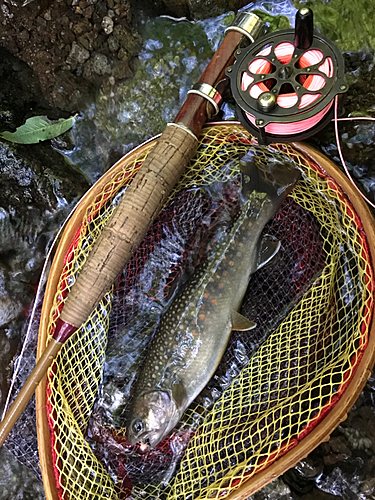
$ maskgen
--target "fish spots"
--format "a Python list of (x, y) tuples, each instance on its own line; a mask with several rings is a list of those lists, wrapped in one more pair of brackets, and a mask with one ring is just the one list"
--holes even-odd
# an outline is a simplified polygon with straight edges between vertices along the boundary
[(205, 320), (206, 317), (205, 314), (201, 313), (200, 315), (199, 313), (199, 317), (201, 320)]
[(211, 302), (212, 304), (216, 305), (218, 301), (216, 300), (218, 299), (212, 299)]
[(193, 329), (192, 332), (193, 336), (197, 336), (198, 335), (198, 331), (195, 329)]
[(220, 289), (223, 289), (224, 287), (224, 283), (220, 282), (218, 286), (219, 286)]
[(227, 276), (228, 274), (228, 272), (227, 271), (223, 271), (223, 276)]
[(204, 298), (208, 298), (209, 297), (209, 293), (207, 292), (205, 293), (204, 294)]
[(234, 262), (232, 259), (230, 262), (229, 260), (229, 264), (232, 268), (233, 267), (235, 263)]

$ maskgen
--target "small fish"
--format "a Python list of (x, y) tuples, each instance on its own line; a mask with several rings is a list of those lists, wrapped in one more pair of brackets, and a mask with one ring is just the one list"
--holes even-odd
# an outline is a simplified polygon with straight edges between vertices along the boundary
[(147, 356), (135, 389), (134, 397), (127, 422), (127, 439), (131, 444), (142, 443), (154, 448), (176, 426), (185, 410), (207, 384), (214, 373), (224, 353), (232, 330), (248, 331), (257, 325), (238, 312), (247, 288), (251, 274), (271, 259), (278, 250), (280, 242), (269, 236), (259, 241), (264, 226), (274, 215), (299, 178), (300, 172), (290, 164), (274, 163), (258, 168), (248, 153), (241, 161), (243, 180), (241, 209), (228, 232), (218, 243), (213, 255), (198, 267), (189, 283), (173, 301), (163, 318), (149, 348)]

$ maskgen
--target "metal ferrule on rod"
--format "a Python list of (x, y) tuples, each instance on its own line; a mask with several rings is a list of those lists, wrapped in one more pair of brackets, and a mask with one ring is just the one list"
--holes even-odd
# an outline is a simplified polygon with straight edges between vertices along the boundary
[(257, 15), (250, 12), (239, 12), (233, 22), (225, 31), (226, 34), (229, 31), (237, 31), (244, 35), (248, 37), (252, 43), (262, 35), (264, 30), (264, 23)]
[(215, 88), (210, 85), (206, 83), (201, 82), (197, 82), (188, 92), (188, 94), (196, 94), (204, 98), (210, 102), (214, 108), (215, 111), (214, 116), (219, 113), (219, 107), (221, 103), (222, 99), (221, 95)]

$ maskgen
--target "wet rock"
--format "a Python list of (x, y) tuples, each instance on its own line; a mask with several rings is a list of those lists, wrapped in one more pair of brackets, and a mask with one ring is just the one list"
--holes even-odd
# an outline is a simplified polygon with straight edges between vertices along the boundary
[(344, 50), (343, 55), (345, 66), (345, 70), (346, 74), (351, 76), (352, 82), (354, 79), (358, 81), (365, 77), (371, 70), (373, 66), (374, 60), (374, 51), (370, 49), (366, 49), (361, 51), (351, 51), (353, 52), (345, 51)]
[(90, 84), (90, 82), (86, 81), (78, 75), (75, 75), (68, 70), (62, 70), (56, 73), (54, 86), (51, 91), (52, 100), (58, 108), (63, 109), (70, 110), (70, 112), (74, 112), (82, 106), (87, 99), (91, 99), (95, 91)]
[(73, 32), (78, 36), (82, 36), (81, 35), (91, 31), (93, 27), (91, 23), (87, 20), (83, 20), (79, 22), (74, 24), (72, 28)]
[(338, 437), (333, 437), (329, 440), (329, 444), (328, 442), (330, 448), (333, 453), (339, 454), (345, 458), (347, 458), (351, 455), (351, 451), (345, 442), (345, 440), (340, 436), (336, 436)]
[(41, 88), (38, 80), (30, 67), (22, 61), (15, 57), (6, 50), (0, 47), (0, 78), (1, 82), (0, 91), (0, 131), (7, 129), (14, 130), (23, 123), (25, 119), (33, 114), (45, 113), (48, 107), (48, 105), (42, 95)]
[(106, 75), (111, 74), (111, 67), (109, 63), (108, 58), (103, 54), (95, 53), (84, 65), (83, 75), (86, 79), (95, 83), (102, 82), (102, 78), (97, 78)]
[(8, 328), (0, 328), (0, 362), (2, 367), (3, 367), (0, 371), (0, 412), (2, 412), (4, 408), (6, 398), (8, 393), (13, 364), (12, 362), (15, 351), (17, 348), (17, 342), (8, 337), (7, 332)]
[(106, 56), (102, 54), (96, 54), (92, 57), (93, 63), (93, 70), (96, 74), (101, 75), (110, 74), (111, 70), (108, 60)]
[(119, 41), (116, 37), (112, 36), (110, 36), (107, 41), (109, 49), (112, 52), (117, 52), (120, 46)]
[(323, 469), (323, 464), (321, 460), (314, 454), (310, 454), (309, 456), (299, 462), (295, 467), (301, 476), (307, 479), (315, 479), (322, 473)]
[(84, 193), (90, 185), (80, 172), (68, 165), (62, 156), (47, 143), (42, 143), (35, 145), (11, 145), (0, 141), (0, 175), (2, 188), (0, 192), (0, 208), (2, 216), (0, 223), (0, 263), (6, 270), (3, 286), (0, 283), (0, 338), (5, 329), (8, 336), (14, 340), (11, 351), (8, 355), (8, 362), (2, 366), (10, 368), (12, 359), (18, 349), (22, 329), (25, 323), (28, 310), (35, 295), (35, 290), (46, 253), (46, 247), (50, 244), (57, 229), (70, 210), (70, 204)]
[(310, 492), (299, 497), (298, 496), (294, 496), (289, 499), (292, 500), (296, 500), (294, 499), (299, 498), (302, 500), (338, 500), (336, 496), (330, 494), (320, 490), (316, 489), (314, 489), (314, 490)]
[(105, 33), (109, 35), (110, 34), (113, 32), (113, 21), (111, 17), (107, 16), (105, 16), (102, 21), (102, 26)]
[(88, 19), (93, 15), (94, 11), (94, 7), (91, 5), (83, 10), (83, 16)]
[[(103, 76), (112, 74), (116, 78), (119, 73), (117, 66), (118, 59), (117, 54), (120, 48), (126, 50), (127, 66), (131, 63), (131, 59), (136, 56), (140, 47), (140, 39), (134, 28), (130, 28), (131, 13), (129, 1), (111, 2), (108, 6), (105, 1), (85, 0), (62, 0), (55, 2), (46, 1), (33, 1), (25, 8), (21, 10), (16, 2), (10, 2), (0, 10), (0, 23), (2, 27), (0, 43), (22, 59), (32, 65), (48, 103), (69, 112), (75, 112), (83, 106), (82, 100), (91, 100), (92, 92), (87, 92), (87, 86), (94, 92), (99, 88), (103, 80)], [(109, 46), (107, 41), (109, 36), (113, 36), (114, 27), (118, 27), (119, 40)], [(94, 62), (88, 65), (85, 72), (84, 64), (92, 57)], [(17, 15), (17, 23), (11, 22)], [(128, 72), (122, 72), (121, 78)], [(66, 76), (69, 71), (71, 76)]]
[(122, 61), (124, 61), (128, 59), (128, 54), (126, 50), (122, 48), (118, 51), (117, 57)]
[(324, 469), (324, 465), (323, 460), (315, 453), (311, 453), (306, 459), (302, 460), (292, 469), (285, 472), (282, 477), (285, 483), (287, 483), (293, 491), (301, 494), (305, 494), (313, 490), (315, 485), (315, 480), (320, 476)]
[(284, 483), (282, 479), (279, 478), (267, 485), (260, 491), (251, 496), (248, 500), (265, 500), (263, 499), (272, 500), (289, 500), (291, 497), (291, 491), (289, 487)]
[(165, 14), (177, 17), (177, 18), (184, 17), (191, 19), (204, 19), (221, 15), (226, 12), (236, 10), (248, 4), (248, 0), (165, 0), (155, 0), (152, 2), (146, 2), (141, 6), (149, 15), (158, 15)]
[[(11, 277), (10, 272), (0, 261), (0, 367), (3, 367), (0, 370), (0, 415), (3, 410), (9, 387), (13, 363), (13, 358), (18, 346), (18, 339), (14, 337), (12, 327), (17, 319), (22, 315), (23, 309), (23, 305), (21, 301), (9, 291), (9, 286)], [(4, 228), (3, 230), (2, 219), (0, 219), (0, 256), (3, 249)]]
[(373, 478), (369, 478), (362, 483), (360, 490), (361, 494), (365, 495), (367, 499), (368, 498), (373, 497), (375, 492), (375, 477), (371, 477)]
[(354, 500), (358, 499), (362, 482), (361, 470), (364, 464), (363, 460), (359, 457), (347, 463), (346, 470), (340, 467), (336, 467), (328, 474), (324, 474), (317, 479), (317, 485), (322, 491), (346, 500)]
[[(40, 480), (35, 477), (32, 472), (29, 471), (18, 462), (16, 460), (5, 448), (0, 448), (0, 500), (20, 499), (25, 500), (44, 500), (45, 497), (43, 485)], [(22, 477), (22, 481), (18, 480)]]
[[(45, 253), (46, 246), (50, 241), (69, 204), (82, 195), (89, 188), (89, 183), (81, 172), (67, 163), (63, 156), (52, 148), (49, 141), (33, 145), (13, 144), (1, 139), (0, 144), (0, 177), (1, 181), (0, 198), (0, 340), (1, 346), (0, 365), (10, 369), (12, 359), (19, 345), (21, 331), (28, 309), (35, 293), (35, 288)], [(44, 114), (52, 118), (62, 117), (58, 110), (49, 107), (42, 97), (41, 89), (33, 72), (26, 64), (12, 56), (5, 49), (0, 49), (3, 58), (0, 62), (0, 69), (2, 80), (0, 91), (0, 130), (13, 130), (20, 125), (31, 115)], [(0, 390), (4, 392), (4, 376), (0, 384)], [(8, 350), (7, 338), (12, 340)]]
[[(22, 311), (22, 303), (16, 299), (9, 290), (10, 274), (9, 270), (0, 261), (0, 331), (5, 332), (4, 327), (5, 327), (19, 316)], [(4, 237), (4, 227), (3, 220), (0, 220), (0, 253), (3, 253), (4, 249), (3, 241)], [(4, 342), (1, 349), (0, 348), (1, 355), (5, 355), (11, 350), (4, 336)], [(15, 244), (17, 240), (13, 240)]]
[(44, 13), (43, 18), (47, 21), (51, 21), (52, 19), (51, 10), (49, 9)]
[[(59, 152), (52, 148), (50, 140), (34, 145), (13, 144), (1, 139), (0, 144), (0, 347), (0, 413), (3, 409), (12, 374), (15, 357), (20, 351), (21, 335), (27, 322), (27, 315), (35, 295), (35, 291), (46, 254), (46, 248), (50, 245), (58, 227), (67, 216), (73, 202), (87, 190), (90, 184), (82, 173), (67, 162)], [(4, 56), (0, 63), (2, 82), (0, 92), (0, 130), (12, 130), (23, 123), (30, 115), (42, 114), (54, 118), (62, 117), (61, 111), (51, 108), (44, 100), (36, 77), (31, 68), (7, 53), (4, 49), (0, 49)], [(21, 498), (43, 498), (43, 487), (30, 473), (17, 465), (1, 448), (0, 471), (0, 499)], [(18, 456), (20, 460), (27, 449), (19, 449)], [(29, 432), (35, 434), (28, 425)], [(35, 459), (34, 468), (39, 462)], [(54, 143), (62, 145), (61, 140)]]
[[(133, 73), (128, 63), (128, 59), (126, 59), (122, 61), (121, 59), (115, 63), (112, 73), (115, 78), (119, 80), (123, 80), (132, 76), (134, 74)], [(105, 92), (106, 87), (103, 84), (103, 91)]]
[[(22, 310), (22, 304), (20, 303), (11, 296), (6, 295), (5, 293), (0, 293), (0, 328), (5, 326), (18, 317)], [(6, 352), (6, 350), (3, 351)]]
[(0, 141), (0, 174), (2, 185), (0, 192), (0, 206), (19, 215), (26, 214), (30, 206), (38, 209), (42, 213), (47, 210), (55, 210), (62, 198), (71, 201), (84, 193), (89, 186), (84, 176), (77, 170), (69, 165), (59, 153), (53, 150), (47, 142), (34, 145), (15, 145)]
[(129, 16), (129, 6), (125, 4), (120, 4), (122, 5), (115, 5), (114, 11), (116, 15), (120, 17), (121, 18), (128, 18)]
[(90, 52), (83, 47), (79, 44), (74, 41), (71, 50), (67, 59), (67, 63), (74, 67), (75, 67), (79, 64), (83, 64), (90, 56)]
[(126, 50), (129, 55), (132, 56), (136, 55), (139, 51), (141, 46), (141, 40), (140, 36), (121, 25), (116, 25), (113, 30), (113, 35), (117, 40), (120, 47)]
[(372, 441), (368, 435), (366, 435), (365, 431), (358, 428), (351, 428), (342, 428), (342, 432), (345, 434), (352, 449), (357, 450), (370, 450), (372, 447)]

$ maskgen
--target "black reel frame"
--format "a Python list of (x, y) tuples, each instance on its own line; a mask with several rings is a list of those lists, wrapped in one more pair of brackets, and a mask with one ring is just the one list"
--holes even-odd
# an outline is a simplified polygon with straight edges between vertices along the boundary
[[(246, 48), (237, 50), (235, 54), (235, 60), (232, 66), (227, 68), (226, 73), (230, 80), (232, 94), (235, 101), (238, 115), (243, 126), (259, 139), (260, 144), (268, 144), (274, 142), (289, 142), (306, 139), (326, 126), (333, 116), (333, 106), (317, 124), (304, 132), (292, 135), (271, 134), (266, 132), (265, 127), (270, 123), (283, 123), (288, 124), (298, 122), (313, 117), (331, 103), (336, 95), (346, 92), (348, 87), (344, 82), (344, 63), (342, 55), (337, 46), (331, 41), (312, 29), (312, 14), (311, 10), (311, 30), (310, 35), (304, 36), (306, 27), (303, 23), (298, 26), (298, 15), (302, 11), (298, 11), (296, 18), (296, 29), (282, 30), (268, 34)], [(276, 102), (278, 95), (283, 93), (286, 84), (298, 97), (297, 101), (291, 108), (281, 108)], [(277, 46), (284, 42), (289, 42), (295, 47), (289, 64), (283, 64), (277, 57), (274, 51)], [(269, 88), (268, 96), (270, 104), (269, 109), (264, 109), (259, 99), (267, 93), (262, 93), (258, 98), (254, 98), (249, 94), (251, 87), (260, 83), (265, 83)], [(316, 49), (323, 53), (323, 58), (316, 64), (303, 68), (297, 67), (300, 59), (307, 51)], [(307, 77), (311, 75), (318, 75), (325, 79), (325, 84), (320, 90), (312, 91), (305, 88), (299, 79), (302, 75)], [(249, 67), (255, 59), (262, 59), (270, 62), (272, 73), (257, 74), (250, 72)], [(329, 77), (318, 69), (328, 58), (332, 59), (333, 75)], [(313, 103), (301, 109), (299, 107), (302, 97), (306, 95), (320, 95)], [(255, 80), (244, 91), (241, 87), (241, 80), (245, 72)], [(271, 50), (267, 56), (259, 55), (262, 50), (270, 46)], [(246, 112), (255, 117), (256, 126), (247, 118)]]

